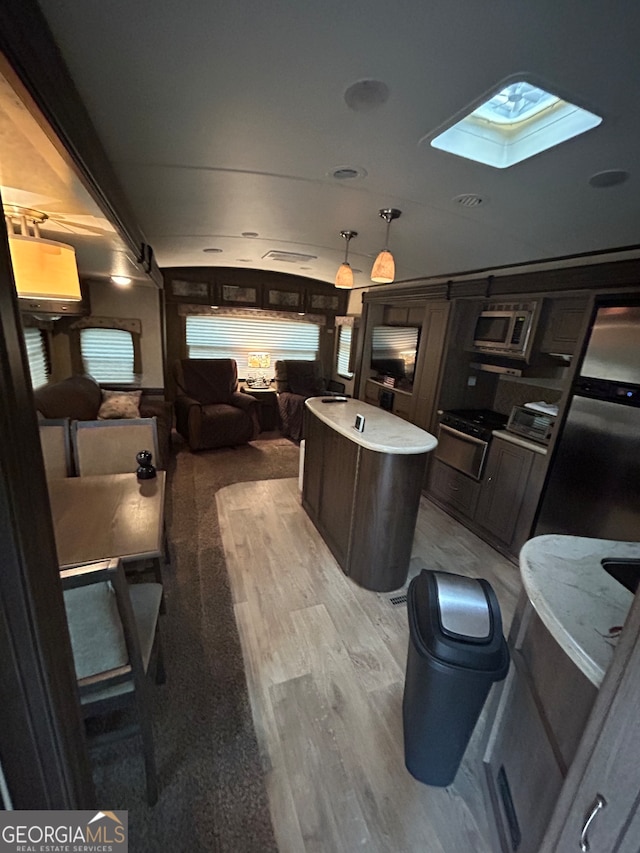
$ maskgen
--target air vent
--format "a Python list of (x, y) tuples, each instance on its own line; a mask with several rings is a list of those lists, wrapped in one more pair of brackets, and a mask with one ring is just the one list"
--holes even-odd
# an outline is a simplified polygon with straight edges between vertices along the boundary
[(317, 256), (309, 254), (272, 250), (261, 256), (265, 259), (280, 262), (300, 264), (308, 262), (317, 259)]
[(357, 166), (340, 166), (333, 169), (329, 174), (333, 178), (340, 181), (359, 179), (367, 176), (367, 172), (363, 167)]
[(483, 199), (479, 196), (475, 194), (461, 194), (453, 199), (454, 202), (459, 205), (465, 207), (475, 207), (480, 205), (483, 203)]
[(399, 606), (407, 603), (407, 594), (400, 594), (402, 595), (393, 596), (389, 598), (389, 602), (394, 606)]

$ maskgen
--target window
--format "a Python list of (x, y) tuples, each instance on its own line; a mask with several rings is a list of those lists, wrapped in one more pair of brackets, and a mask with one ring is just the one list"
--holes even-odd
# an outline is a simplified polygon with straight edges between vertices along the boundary
[(123, 384), (134, 384), (137, 379), (134, 369), (134, 347), (132, 333), (121, 329), (103, 328), (83, 328), (80, 332), (80, 341), (82, 358), (84, 370), (98, 382), (105, 382)]
[(319, 346), (319, 326), (310, 322), (298, 321), (259, 319), (225, 316), (189, 315), (186, 319), (186, 340), (189, 358), (233, 358), (237, 362), (239, 377), (246, 377), (248, 353), (257, 351), (269, 353), (271, 366), (267, 374), (270, 378), (274, 376), (275, 361), (282, 359), (292, 359), (313, 360), (317, 358)]
[(460, 120), (450, 125), (433, 139), (430, 133), (422, 141), (430, 140), (433, 147), (498, 168), (506, 168), (597, 126), (602, 122), (602, 118), (525, 80), (505, 80), (491, 95)]
[(32, 385), (34, 390), (46, 384), (50, 373), (43, 331), (36, 328), (26, 328), (24, 331), (24, 337), (27, 353)]
[(338, 331), (337, 373), (342, 377), (349, 379), (353, 378), (353, 373), (350, 369), (350, 358), (352, 341), (353, 337), (352, 332), (352, 327), (348, 325), (340, 325)]

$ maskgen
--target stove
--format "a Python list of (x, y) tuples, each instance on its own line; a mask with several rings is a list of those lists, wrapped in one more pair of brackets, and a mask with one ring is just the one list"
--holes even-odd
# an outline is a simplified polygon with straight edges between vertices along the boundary
[(493, 430), (502, 429), (507, 425), (508, 416), (486, 409), (461, 409), (444, 411), (440, 419), (440, 423), (444, 424), (465, 434), (479, 438), (485, 441), (489, 441)]

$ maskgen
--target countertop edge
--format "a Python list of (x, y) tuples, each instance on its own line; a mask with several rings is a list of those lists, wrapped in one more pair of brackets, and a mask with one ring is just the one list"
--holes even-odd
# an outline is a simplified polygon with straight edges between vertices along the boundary
[(491, 434), (495, 437), (522, 447), (542, 455), (547, 455), (549, 449), (544, 445), (540, 444), (521, 436), (512, 433), (506, 430), (494, 430)]
[[(437, 446), (437, 438), (419, 427), (384, 410), (360, 400), (350, 399), (340, 403), (322, 403), (322, 397), (312, 397), (305, 401), (306, 407), (318, 418), (337, 432), (364, 448), (376, 452), (398, 455), (418, 455), (429, 452)], [(356, 413), (365, 416), (365, 432), (359, 432), (354, 426)], [(391, 436), (387, 441), (383, 436), (385, 429)]]
[(552, 636), (572, 661), (595, 686), (599, 687), (615, 652), (617, 640), (609, 635), (610, 628), (623, 626), (634, 596), (603, 569), (600, 562), (604, 557), (640, 558), (640, 542), (627, 542), (572, 536), (550, 534), (533, 538), (525, 543), (520, 553), (520, 566), (523, 585), (531, 604)]

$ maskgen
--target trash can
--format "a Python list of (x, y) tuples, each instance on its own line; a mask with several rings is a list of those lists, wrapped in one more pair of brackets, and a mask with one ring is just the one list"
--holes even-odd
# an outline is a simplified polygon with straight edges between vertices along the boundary
[(492, 684), (505, 678), (509, 665), (508, 647), (502, 633), (501, 613), (495, 593), (487, 581), (443, 572), (424, 570), (409, 583), (407, 603), (410, 634), (403, 702), (403, 724), (406, 767), (415, 778), (428, 785), (444, 787), (452, 783)]

